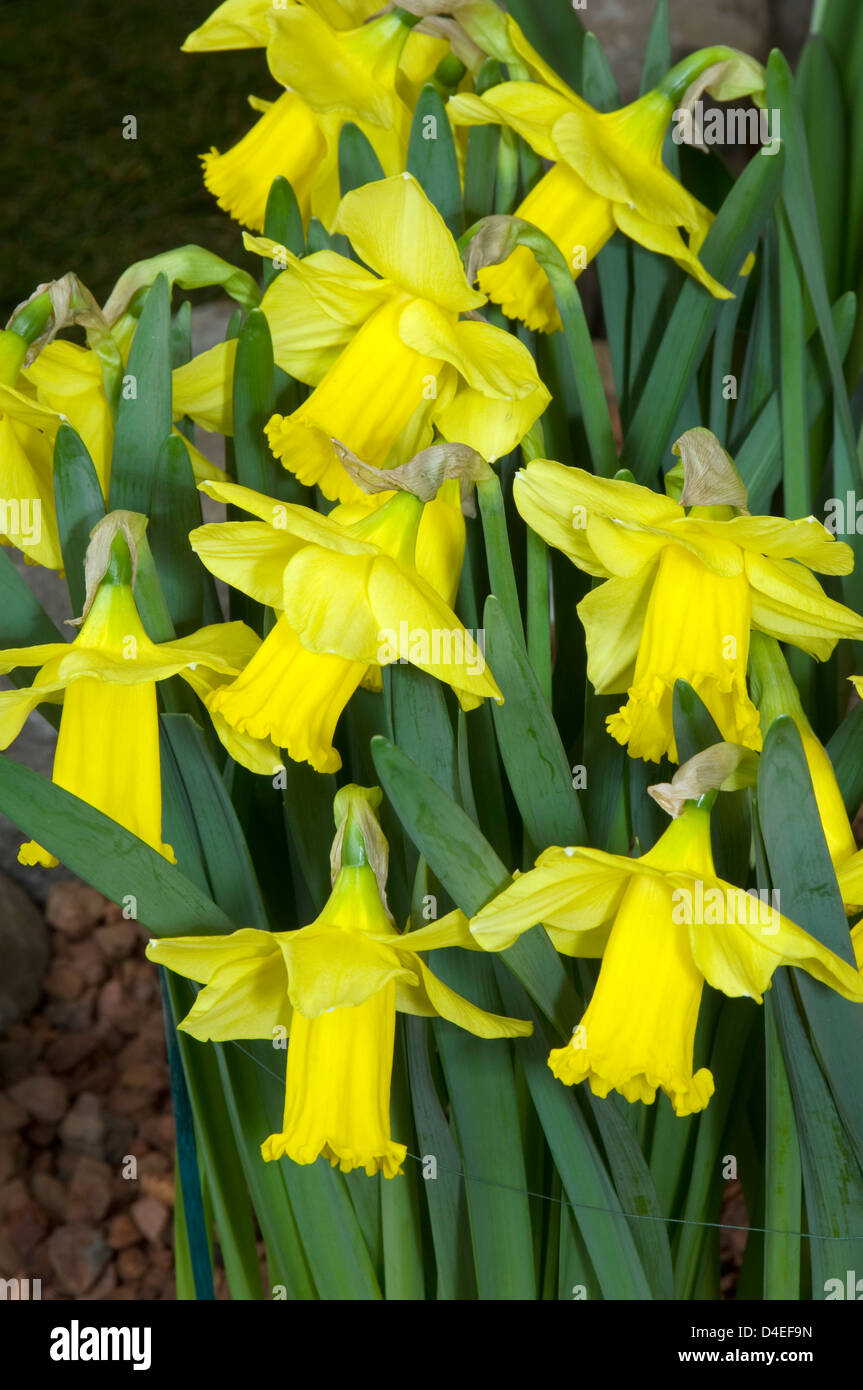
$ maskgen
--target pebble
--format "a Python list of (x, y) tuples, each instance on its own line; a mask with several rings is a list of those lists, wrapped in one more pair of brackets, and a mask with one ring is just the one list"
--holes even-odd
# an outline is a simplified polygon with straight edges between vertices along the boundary
[(96, 1226), (83, 1223), (69, 1223), (56, 1228), (48, 1240), (48, 1252), (52, 1268), (62, 1288), (75, 1295), (82, 1295), (92, 1287), (101, 1274), (111, 1256), (111, 1248)]
[(8, 1094), (15, 1103), (21, 1107), (31, 1116), (42, 1124), (57, 1124), (66, 1112), (67, 1104), (66, 1088), (59, 1079), (48, 1075), (36, 1075), (24, 1079), (9, 1088)]

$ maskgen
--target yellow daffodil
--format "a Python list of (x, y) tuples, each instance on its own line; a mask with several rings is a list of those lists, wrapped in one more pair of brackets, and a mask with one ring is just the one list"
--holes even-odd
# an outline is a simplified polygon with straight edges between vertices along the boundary
[[(114, 417), (98, 351), (57, 337), (39, 346), (31, 362), (24, 362), (29, 344), (13, 331), (4, 330), (0, 338), (0, 455), (4, 461), (0, 477), (0, 541), (15, 545), (31, 561), (59, 571), (63, 564), (57, 527), (54, 493), (53, 457), (56, 435), (64, 422), (76, 430), (90, 454), (102, 493), (107, 502), (114, 437)], [(174, 419), (186, 416), (210, 430), (225, 425), (222, 411), (215, 407), (206, 378), (193, 361), (175, 374)], [(202, 478), (212, 473), (212, 466), (190, 441), (184, 439), (196, 477)]]
[[(299, 260), (282, 252), (285, 268), (270, 287), (261, 306), (272, 328), (276, 361), (285, 371), (315, 387), (308, 399), (289, 417), (274, 415), (265, 429), (272, 452), (306, 484), (317, 484), (329, 499), (360, 501), (362, 494), (342, 468), (333, 437), (366, 462), (378, 467), (400, 465), (431, 443), (435, 428), (445, 440), (466, 444), (490, 461), (513, 450), (550, 400), (528, 349), (514, 337), (482, 321), (461, 318), (486, 302), (468, 283), (457, 248), (448, 228), (415, 179), (406, 175), (369, 184), (346, 195), (335, 221), (370, 270), (332, 252), (320, 252)], [(226, 372), (218, 365), (231, 355), (226, 347), (207, 363), (211, 381)], [(273, 243), (252, 240), (253, 245), (272, 254)]]
[(276, 8), (269, 4), (223, 6), (186, 40), (185, 51), (264, 46), (271, 74), (285, 90), (273, 103), (251, 99), (251, 104), (263, 113), (252, 129), (231, 149), (221, 154), (214, 150), (202, 157), (205, 183), (224, 209), (244, 225), (262, 231), (267, 198), (274, 178), (281, 174), (291, 183), (305, 223), (312, 214), (331, 228), (340, 197), (338, 162), (339, 136), (347, 121), (356, 124), (370, 141), (386, 174), (398, 174), (405, 166), (415, 93), (449, 50), (445, 41), (411, 33), (413, 21), (401, 11), (370, 16), (381, 7), (330, 0), (328, 4), (293, 2)]
[[(17, 737), (30, 713), (43, 701), (64, 702), (53, 770), (54, 782), (118, 822), (173, 862), (173, 850), (161, 840), (161, 787), (156, 682), (180, 673), (203, 698), (222, 681), (233, 679), (256, 650), (258, 638), (241, 623), (216, 624), (191, 634), (179, 642), (153, 643), (143, 628), (132, 593), (132, 564), (126, 540), (118, 533), (111, 542), (110, 561), (73, 643), (50, 643), (0, 652), (0, 673), (19, 667), (39, 667), (30, 687), (0, 692), (0, 747), (5, 748)], [(276, 749), (238, 737), (223, 721), (213, 720), (222, 741), (235, 758), (257, 771), (275, 771), (280, 761)], [(34, 841), (22, 846), (18, 857), (22, 864), (54, 866), (58, 861)], [(114, 526), (121, 513), (113, 513), (101, 526)]]
[(342, 763), (332, 741), (338, 718), (359, 684), (380, 681), (380, 667), (404, 659), (451, 685), (464, 709), (476, 707), (486, 697), (503, 700), (479, 649), (440, 594), (416, 569), (416, 546), (424, 505), (410, 493), (399, 492), (358, 519), (340, 522), (339, 511), (325, 517), (307, 508), (277, 502), (247, 488), (217, 481), (200, 485), (208, 496), (241, 508), (261, 520), (205, 525), (190, 533), (191, 546), (212, 574), (278, 611), (278, 620), (240, 677), (208, 698), (206, 703), (238, 732), (271, 739), (297, 761), (308, 761), (319, 771), (335, 771)]
[(532, 1030), (529, 1023), (488, 1013), (453, 992), (432, 974), (419, 953), (440, 947), (474, 946), (460, 913), (412, 933), (399, 934), (387, 909), (385, 895), (387, 846), (374, 814), (381, 800), (380, 790), (350, 786), (337, 793), (334, 808), (337, 826), (332, 894), (317, 920), (299, 930), (273, 933), (245, 928), (228, 936), (189, 936), (150, 942), (148, 958), (206, 986), (179, 1027), (199, 1040), (264, 1039), (275, 1042), (289, 1034), (283, 1128), (260, 1144), (265, 1162), (287, 1157), (299, 1164), (314, 1163), (320, 1155), (345, 1172), (357, 1169), (391, 1178), (399, 1173), (406, 1154), (406, 1144), (392, 1140), (390, 1125), (390, 1095), (396, 1012), (441, 1017), (485, 1039), (525, 1036)]
[(681, 677), (692, 685), (710, 711), (724, 740), (761, 749), (758, 713), (747, 692), (746, 676), (751, 630), (757, 630), (797, 646), (818, 660), (827, 660), (840, 637), (863, 638), (863, 618), (826, 596), (812, 572), (845, 575), (853, 568), (853, 552), (812, 517), (800, 520), (733, 514), (731, 508), (694, 507), (689, 510), (670, 498), (624, 480), (602, 480), (580, 469), (536, 459), (515, 477), (514, 496), (519, 513), (548, 543), (563, 551), (579, 568), (605, 582), (594, 588), (577, 606), (586, 634), (589, 678), (599, 694), (627, 692), (627, 703), (607, 720), (608, 731), (636, 757), (657, 761), (665, 754), (677, 760), (671, 714), (674, 682)]
[(777, 967), (793, 964), (855, 1003), (863, 1000), (863, 980), (854, 969), (767, 903), (718, 878), (712, 861), (709, 810), (691, 801), (647, 854), (636, 860), (587, 848), (550, 848), (540, 856), (534, 869), (522, 875), (469, 922), (476, 941), (488, 950), (506, 949), (525, 931), (542, 921), (557, 950), (566, 955), (603, 957), (598, 980), (583, 1019), (567, 1045), (550, 1052), (549, 1067), (566, 1085), (588, 1080), (594, 1093), (603, 1097), (615, 1089), (629, 1101), (653, 1102), (658, 1088), (664, 1091), (681, 1117), (705, 1109), (715, 1086), (709, 1069), (692, 1070), (695, 1033), (704, 982), (731, 997), (749, 997), (760, 1003)]
[[(678, 97), (699, 68), (690, 58), (681, 82), (675, 69), (661, 85), (620, 110), (606, 114), (598, 112), (572, 91), (532, 48), (513, 20), (508, 21), (510, 43), (534, 80), (509, 81), (488, 89), (483, 95), (457, 94), (448, 103), (448, 113), (455, 124), (503, 124), (515, 130), (551, 166), (516, 210), (515, 215), (537, 226), (557, 245), (576, 278), (617, 230), (652, 251), (670, 257), (719, 299), (732, 296), (704, 267), (697, 257), (714, 215), (687, 191), (662, 164), (662, 144)], [(527, 248), (518, 246), (505, 262), (482, 269), (478, 284), (511, 317), (523, 319), (531, 328), (549, 332), (562, 326), (547, 277)]]

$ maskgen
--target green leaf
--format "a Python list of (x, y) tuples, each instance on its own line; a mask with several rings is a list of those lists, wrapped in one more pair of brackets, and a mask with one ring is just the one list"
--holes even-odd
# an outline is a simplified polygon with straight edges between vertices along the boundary
[(528, 833), (537, 851), (551, 844), (576, 845), (586, 843), (586, 829), (565, 751), (552, 715), (522, 644), (516, 639), (498, 600), (490, 595), (484, 609), (488, 661), (505, 701), (493, 708), (495, 729), (507, 776)]
[[(305, 249), (305, 244), (302, 215), (293, 188), (286, 178), (280, 175), (272, 181), (267, 200), (264, 221), (264, 235), (285, 248), (296, 256), (303, 256)], [(262, 265), (262, 280), (266, 289), (279, 272), (273, 261), (265, 258)], [(249, 308), (256, 307), (257, 302)]]
[(497, 127), (489, 125), (469, 127), (465, 171), (464, 206), (464, 222), (469, 226), (482, 217), (494, 206), (498, 148), (501, 134)]
[(799, 1300), (802, 1208), (802, 1178), (800, 1152), (788, 1074), (783, 1059), (773, 1000), (768, 996), (763, 1003), (767, 1058), (765, 1183), (764, 1300)]
[(410, 1080), (410, 1093), (421, 1158), (434, 1157), (437, 1166), (436, 1177), (423, 1183), (435, 1256), (436, 1300), (463, 1301), (477, 1298), (464, 1179), (460, 1175), (461, 1159), (435, 1087), (430, 1060), (431, 1029), (429, 1020), (406, 1016), (404, 1021)]
[[(519, 1040), (518, 1054), (548, 1143), (566, 1193), (574, 1208), (573, 1215), (585, 1244), (605, 1299), (651, 1300), (653, 1295), (624, 1213), (589, 1130), (581, 1116), (571, 1091), (554, 1078), (547, 1064), (550, 1041), (535, 1010), (529, 1013), (535, 1029), (531, 1037)], [(523, 991), (501, 970), (500, 985), (505, 1007), (512, 1013), (524, 1017), (526, 1005)]]
[(133, 389), (127, 394), (125, 387), (118, 405), (112, 457), (109, 508), (137, 511), (149, 516), (159, 449), (172, 430), (172, 412), (170, 291), (166, 277), (160, 273), (148, 291), (131, 346), (124, 381)]
[(338, 157), (340, 185), (342, 196), (356, 188), (384, 178), (384, 171), (376, 153), (364, 133), (354, 123), (346, 123), (342, 128), (339, 140), (339, 153)]
[[(791, 718), (783, 717), (773, 723), (765, 740), (758, 775), (758, 813), (773, 881), (781, 893), (781, 912), (853, 966), (854, 954), (844, 910), (821, 824), (799, 733)], [(863, 1021), (860, 1006), (845, 1000), (803, 972), (795, 971), (795, 986), (840, 1118), (859, 1159), (863, 1162), (863, 1092), (860, 1087), (857, 1060), (863, 1050)], [(788, 805), (794, 806), (793, 822), (788, 820)]]
[[(384, 1289), (387, 1301), (424, 1301), (425, 1295), (423, 1236), (420, 1208), (420, 1183), (424, 1189), (429, 1185), (421, 1176), (421, 1171), (412, 1158), (407, 1157), (399, 1180), (378, 1179), (383, 1249)], [(391, 1108), (393, 1133), (407, 1145), (409, 1155), (415, 1150), (416, 1142), (413, 1128), (405, 1046), (405, 1026), (408, 1020), (402, 1015), (396, 1032), (393, 1067)], [(357, 1174), (358, 1180), (368, 1182), (364, 1174)]]
[[(194, 826), (213, 899), (232, 920), (245, 927), (267, 928), (269, 924), (248, 847), (221, 777), (208, 752), (201, 728), (186, 714), (168, 714), (161, 717), (180, 788), (185, 796), (191, 822)], [(166, 815), (166, 834), (171, 830), (170, 817)], [(274, 810), (278, 800), (273, 792)]]
[(188, 1296), (203, 1300), (214, 1299), (212, 1260), (203, 1205), (194, 1126), (193, 1109), (184, 1071), (177, 1031), (178, 1016), (173, 1006), (170, 974), (159, 966), (171, 1091), (171, 1101), (176, 1133), (176, 1190), (179, 1212), (179, 1226), (184, 1240), (176, 1244), (175, 1259), (177, 1267), (178, 1298), (185, 1296), (180, 1293), (181, 1275), (181, 1250), (187, 1254), (191, 1288)]
[(69, 424), (64, 423), (59, 427), (55, 441), (53, 465), (54, 489), (58, 530), (72, 613), (79, 616), (84, 610), (86, 595), (84, 562), (91, 530), (106, 513), (102, 492), (93, 462), (83, 440)]
[(267, 444), (264, 428), (276, 408), (272, 338), (266, 316), (259, 310), (251, 310), (239, 332), (233, 381), (234, 465), (237, 483), (287, 502), (308, 503), (310, 493), (299, 484), (295, 477), (275, 459)]
[[(768, 513), (773, 492), (781, 480), (781, 414), (780, 393), (777, 389), (772, 391), (756, 419), (736, 449), (735, 459), (738, 470), (748, 490), (750, 510), (755, 514)], [(806, 348), (806, 416), (809, 426), (813, 424), (828, 399), (829, 375), (821, 343), (813, 337)], [(849, 292), (833, 306), (832, 315), (840, 351), (843, 360), (851, 341), (856, 315), (856, 298)]]
[(118, 904), (131, 895), (136, 900), (135, 917), (156, 936), (172, 936), (186, 929), (205, 934), (233, 932), (235, 924), (205, 893), (156, 851), (93, 807), (5, 756), (0, 759), (0, 809), (24, 834), (36, 839), (67, 868)]
[(457, 239), (464, 229), (461, 183), (453, 135), (444, 103), (433, 85), (427, 84), (420, 94), (413, 117), (407, 156), (407, 171), (415, 176), (429, 198), (443, 218), (453, 236)]
[(818, 35), (810, 35), (801, 55), (797, 73), (797, 86), (806, 129), (808, 153), (824, 262), (824, 273), (830, 300), (835, 300), (842, 288), (842, 257), (846, 220), (847, 116), (842, 98), (841, 77), (827, 41)]
[[(675, 306), (625, 438), (619, 466), (629, 468), (639, 482), (647, 482), (658, 471), (670, 441), (671, 432), (691, 380), (703, 358), (722, 303), (688, 276)], [(751, 160), (722, 206), (700, 252), (700, 260), (715, 278), (730, 288), (740, 293), (739, 272), (748, 253), (753, 249), (778, 194), (782, 173), (783, 151), (769, 156), (762, 151)]]
[(315, 911), (321, 911), (330, 893), (329, 846), (334, 835), (333, 802), (337, 788), (335, 775), (316, 772), (310, 765), (286, 759), (283, 807), (286, 827)]
[(656, 87), (672, 66), (672, 51), (668, 0), (657, 0), (648, 35), (640, 84), (640, 95), (644, 94)]
[[(175, 1030), (177, 1021), (185, 1016), (194, 1002), (195, 991), (189, 982), (167, 971), (159, 970), (170, 1000), (172, 1041), (180, 1056), (189, 1099), (188, 1109), (194, 1121), (196, 1146), (206, 1179), (206, 1185), (218, 1231), (219, 1242), (232, 1297), (238, 1300), (261, 1300), (262, 1290), (256, 1235), (238, 1149), (227, 1112), (216, 1057), (212, 1049)], [(177, 1112), (176, 1097), (171, 1094), (179, 1136), (184, 1119), (184, 1107)], [(191, 1215), (187, 1201), (183, 1207)]]
[[(445, 1020), (435, 1018), (433, 1027), (462, 1153), (479, 1299), (535, 1300), (537, 1293), (531, 1221), (510, 1048), (506, 1041), (477, 1038)], [(485, 1010), (502, 1013), (501, 1000), (494, 982), (492, 961), (462, 950), (435, 951), (432, 969), (446, 984)]]
[(185, 636), (208, 621), (221, 621), (221, 612), (213, 580), (191, 549), (188, 538), (190, 532), (202, 523), (201, 502), (187, 448), (180, 435), (168, 435), (160, 448), (156, 463), (151, 517), (147, 533), (161, 587), (174, 630), (179, 637)]
[[(507, 881), (506, 869), (468, 817), (400, 750), (378, 738), (372, 745), (380, 780), (407, 831), (455, 901), (470, 914)], [(501, 956), (503, 963), (512, 971), (565, 1037), (581, 1006), (561, 962), (541, 928), (537, 927)], [(435, 969), (448, 983), (482, 1003), (484, 1007), (495, 1008), (477, 967), (482, 962), (465, 959), (464, 953), (435, 952)], [(447, 1078), (449, 1086), (460, 1085), (459, 1096), (472, 1115), (485, 1114), (489, 1102), (483, 1097), (471, 1097), (458, 1069), (459, 1061), (472, 1068), (472, 1080), (477, 1080), (477, 1068), (492, 1064), (480, 1047), (477, 1055), (463, 1043), (439, 1038), (439, 1046), (452, 1048)], [(468, 1138), (478, 1146), (483, 1144), (482, 1131), (471, 1119)], [(484, 1223), (488, 1213), (482, 1204), (479, 1217), (484, 1242), (491, 1238)], [(484, 1202), (482, 1192), (471, 1193), (471, 1211)], [(463, 1120), (459, 1120), (459, 1136), (464, 1143)], [(525, 1003), (523, 997), (518, 1016), (524, 1016)], [(627, 1157), (635, 1172), (633, 1154)], [(583, 1123), (577, 1110), (577, 1124)], [(483, 1277), (479, 1274), (482, 1297)]]
[[(803, 118), (790, 70), (782, 54), (775, 49), (770, 56), (767, 69), (767, 104), (781, 115), (782, 138), (787, 151), (783, 180), (782, 195), (795, 245), (826, 353), (834, 395), (835, 430), (834, 449), (834, 485), (839, 496), (859, 485), (860, 475), (853, 419), (844, 381), (841, 355), (831, 315)], [(854, 534), (848, 536), (857, 560), (856, 573), (844, 578), (843, 587), (846, 602), (859, 607), (863, 588), (863, 572), (859, 569), (863, 551), (863, 538)]]
[(781, 971), (774, 981), (772, 993), (793, 1100), (800, 1146), (812, 1276), (812, 1299), (817, 1300), (827, 1297), (829, 1280), (839, 1279), (844, 1296), (847, 1285), (847, 1271), (857, 1269), (863, 1234), (863, 1181), (858, 1160), (838, 1115), (827, 1080), (816, 1059), (790, 979)]

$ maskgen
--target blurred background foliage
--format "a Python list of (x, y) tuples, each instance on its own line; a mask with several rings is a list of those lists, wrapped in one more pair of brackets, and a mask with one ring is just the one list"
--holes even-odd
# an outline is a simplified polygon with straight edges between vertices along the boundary
[[(198, 155), (214, 145), (221, 150), (233, 144), (253, 121), (246, 97), (278, 94), (259, 51), (183, 55), (180, 44), (214, 7), (205, 0), (76, 0), (68, 6), (53, 0), (5, 0), (0, 9), (0, 52), (3, 56), (4, 113), (0, 119), (0, 231), (5, 252), (0, 262), (0, 312), (3, 318), (40, 283), (74, 269), (102, 303), (123, 267), (133, 262), (192, 240), (253, 271), (257, 263), (243, 251), (238, 225), (226, 217), (203, 185)], [(123, 120), (128, 114), (137, 117), (137, 140), (123, 139)]]

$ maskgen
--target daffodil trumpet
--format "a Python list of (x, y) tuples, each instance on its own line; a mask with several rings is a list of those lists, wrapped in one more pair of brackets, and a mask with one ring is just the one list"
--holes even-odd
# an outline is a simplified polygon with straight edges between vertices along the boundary
[[(102, 571), (93, 582), (76, 640), (0, 651), (0, 673), (27, 666), (39, 668), (30, 687), (0, 692), (0, 747), (5, 748), (17, 737), (29, 715), (44, 701), (63, 704), (52, 781), (119, 823), (173, 863), (173, 850), (162, 841), (162, 808), (156, 683), (179, 673), (201, 694), (236, 676), (259, 644), (255, 634), (241, 623), (217, 624), (190, 634), (180, 642), (152, 643), (143, 626), (132, 594), (133, 568), (129, 530), (120, 519), (130, 514), (111, 513), (96, 529), (90, 552), (99, 545), (104, 556)], [(215, 725), (233, 757), (259, 770), (262, 761), (270, 772), (279, 764), (276, 750), (242, 740)], [(54, 867), (58, 859), (32, 840), (21, 847), (18, 857), (21, 864)]]
[[(514, 130), (551, 166), (514, 212), (517, 217), (538, 227), (557, 245), (575, 279), (617, 230), (649, 250), (670, 257), (718, 299), (734, 296), (704, 268), (698, 254), (714, 216), (675, 179), (662, 162), (662, 145), (676, 102), (697, 77), (720, 62), (734, 65), (747, 75), (734, 91), (757, 91), (764, 87), (763, 68), (729, 48), (709, 48), (693, 54), (669, 73), (662, 83), (630, 105), (610, 113), (599, 113), (568, 87), (531, 47), (513, 20), (508, 20), (509, 42), (533, 80), (503, 82), (481, 94), (459, 93), (448, 101), (448, 112), (454, 124), (501, 124)], [(531, 329), (549, 332), (562, 327), (548, 278), (529, 249), (521, 245), (501, 265), (490, 265), (480, 273), (479, 286), (512, 317), (523, 319)]]
[[(513, 490), (516, 507), (530, 527), (599, 582), (577, 607), (586, 635), (588, 677), (599, 694), (626, 693), (626, 703), (606, 720), (609, 732), (633, 756), (657, 762), (665, 755), (678, 760), (671, 714), (674, 683), (679, 678), (689, 682), (707, 706), (724, 740), (760, 750), (761, 738), (758, 711), (748, 693), (746, 679), (751, 633), (756, 630), (796, 646), (819, 660), (827, 660), (840, 637), (863, 638), (863, 618), (825, 595), (814, 574), (848, 574), (854, 565), (851, 547), (837, 540), (813, 517), (797, 520), (743, 514), (732, 506), (685, 505), (640, 485), (620, 479), (601, 479), (579, 469), (537, 458), (516, 476)], [(688, 431), (674, 447), (686, 457), (701, 449), (707, 431)], [(709, 479), (695, 495), (704, 497)]]
[(774, 904), (752, 896), (717, 876), (711, 853), (709, 804), (714, 792), (700, 804), (690, 801), (649, 852), (636, 860), (583, 847), (546, 849), (529, 872), (523, 874), (470, 920), (470, 932), (485, 950), (504, 950), (541, 921), (558, 952), (571, 956), (602, 957), (598, 981), (583, 1018), (566, 1045), (551, 1051), (547, 1064), (565, 1085), (588, 1081), (594, 1093), (603, 1098), (614, 1089), (631, 1102), (653, 1103), (659, 1089), (667, 1095), (679, 1117), (705, 1109), (715, 1088), (710, 1070), (694, 1065), (695, 1036), (704, 983), (730, 997), (748, 997), (760, 1004), (776, 970), (782, 965), (798, 967), (854, 1003), (863, 1001), (861, 974), (779, 912)]
[(179, 1028), (197, 1040), (267, 1039), (276, 1046), (288, 1040), (283, 1128), (263, 1140), (260, 1151), (265, 1162), (287, 1158), (298, 1164), (312, 1164), (321, 1156), (345, 1173), (357, 1169), (391, 1178), (401, 1173), (407, 1146), (391, 1136), (390, 1095), (397, 1012), (444, 1019), (485, 1039), (527, 1036), (531, 1023), (488, 1013), (452, 991), (427, 968), (422, 953), (442, 947), (476, 948), (460, 912), (415, 931), (397, 932), (385, 896), (388, 848), (375, 815), (381, 800), (380, 789), (350, 785), (339, 790), (334, 805), (337, 833), (333, 848), (333, 888), (327, 903), (314, 922), (295, 931), (275, 932), (244, 928), (227, 936), (190, 936), (152, 941), (147, 948), (148, 958), (204, 985)]

